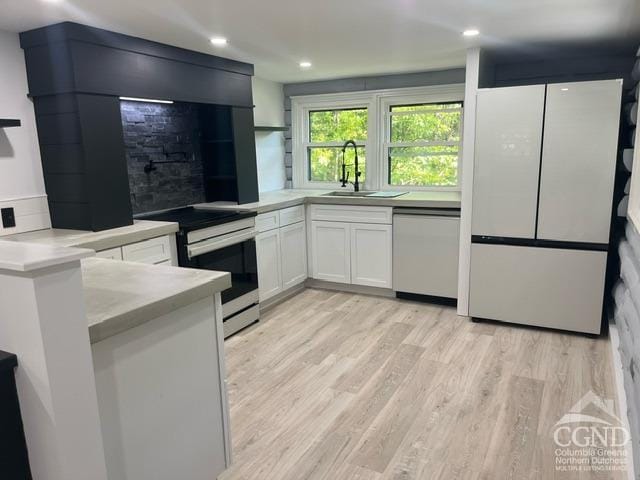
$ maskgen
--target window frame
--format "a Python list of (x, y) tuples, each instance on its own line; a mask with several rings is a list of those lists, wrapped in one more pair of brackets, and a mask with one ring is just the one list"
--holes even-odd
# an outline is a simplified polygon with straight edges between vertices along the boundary
[[(394, 191), (404, 190), (415, 191), (461, 191), (462, 179), (462, 145), (464, 114), (464, 99), (458, 99), (456, 92), (444, 94), (412, 95), (394, 95), (382, 99), (380, 104), (382, 127), (382, 142), (380, 146), (381, 175), (380, 189)], [(456, 185), (444, 186), (431, 185), (427, 186), (419, 185), (394, 185), (390, 183), (390, 172), (389, 149), (393, 147), (406, 146), (426, 146), (451, 145), (458, 145), (458, 172)], [(391, 107), (428, 104), (445, 104), (447, 103), (458, 103), (463, 104), (460, 108), (461, 115), (460, 128), (460, 138), (458, 142), (391, 142)]]
[(388, 158), (385, 154), (388, 150), (390, 135), (390, 117), (387, 113), (391, 106), (412, 104), (464, 102), (464, 84), (452, 84), (435, 86), (328, 94), (297, 96), (291, 96), (291, 160), (293, 188), (304, 189), (334, 190), (340, 188), (340, 182), (319, 182), (309, 180), (309, 168), (308, 147), (313, 146), (321, 146), (309, 141), (309, 115), (310, 111), (331, 110), (341, 110), (357, 108), (368, 108), (367, 139), (362, 146), (366, 152), (366, 174), (365, 183), (362, 188), (369, 190), (416, 191), (460, 191), (462, 182), (462, 137), (460, 142), (457, 186), (397, 186), (388, 184)]
[(372, 102), (369, 94), (361, 94), (325, 95), (317, 95), (310, 97), (300, 97), (292, 98), (292, 165), (293, 173), (292, 177), (294, 188), (328, 189), (333, 190), (341, 187), (340, 182), (320, 182), (310, 180), (310, 164), (308, 155), (309, 147), (330, 146), (342, 146), (341, 142), (310, 142), (310, 112), (315, 111), (342, 110), (367, 108), (367, 140), (363, 142), (357, 142), (358, 146), (364, 147), (367, 155), (367, 180), (369, 176), (369, 153), (375, 143), (370, 139), (376, 122), (372, 122)]

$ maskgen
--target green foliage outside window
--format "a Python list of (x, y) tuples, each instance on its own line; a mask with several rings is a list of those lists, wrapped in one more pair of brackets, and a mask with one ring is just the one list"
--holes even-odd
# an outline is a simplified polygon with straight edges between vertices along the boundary
[[(342, 161), (342, 151), (341, 147), (309, 147), (310, 171), (310, 180), (322, 182), (338, 182), (342, 175), (341, 169)], [(354, 155), (353, 148), (349, 147), (345, 153), (346, 171), (350, 182), (354, 182)], [(359, 181), (364, 183), (366, 169), (365, 152), (364, 147), (358, 147), (358, 156), (360, 176)]]
[[(461, 132), (462, 104), (431, 104), (404, 106), (393, 106), (390, 110), (391, 123), (389, 155), (389, 184), (401, 186), (455, 186), (458, 182), (458, 160)], [(403, 146), (393, 146), (399, 144)]]
[[(352, 139), (359, 143), (363, 143), (367, 140), (368, 113), (366, 108), (344, 110), (318, 111), (309, 112), (309, 139), (312, 144), (320, 144), (308, 147), (308, 158), (310, 163), (309, 176), (311, 181), (326, 182), (338, 182), (341, 177), (342, 152), (341, 147), (343, 142)], [(354, 182), (354, 152), (352, 147), (348, 147), (345, 156), (346, 170), (349, 174), (349, 180)], [(360, 183), (365, 181), (366, 161), (364, 147), (358, 147), (359, 171), (361, 172)], [(331, 145), (333, 142), (340, 145)]]

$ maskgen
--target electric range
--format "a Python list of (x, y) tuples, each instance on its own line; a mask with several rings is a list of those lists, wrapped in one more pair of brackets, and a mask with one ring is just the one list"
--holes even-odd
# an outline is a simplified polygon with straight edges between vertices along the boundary
[(179, 223), (179, 230), (176, 235), (179, 265), (184, 267), (231, 272), (232, 286), (221, 293), (225, 338), (259, 320), (259, 305), (256, 245), (255, 212), (228, 210), (207, 210), (190, 207), (180, 208), (135, 216), (138, 219), (173, 222)]

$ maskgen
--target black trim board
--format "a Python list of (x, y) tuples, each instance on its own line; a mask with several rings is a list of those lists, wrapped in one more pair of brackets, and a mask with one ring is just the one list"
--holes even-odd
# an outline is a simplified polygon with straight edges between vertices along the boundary
[(22, 33), (20, 39), (25, 56), (30, 97), (76, 93), (85, 93), (95, 95), (125, 96), (244, 107), (253, 108), (251, 81), (253, 65), (183, 49), (117, 33), (69, 22), (65, 22)]
[(254, 69), (251, 65), (71, 22), (65, 22), (21, 33), (20, 42), (25, 54), (29, 94), (33, 98), (45, 181), (53, 227), (97, 231), (132, 224), (132, 216), (126, 159), (120, 112), (120, 96), (161, 99), (230, 107), (234, 111), (235, 167), (238, 173), (235, 200), (244, 203), (257, 201), (258, 193), (251, 78)]
[(20, 42), (23, 49), (46, 45), (54, 43), (67, 42), (71, 40), (114, 48), (128, 51), (202, 66), (250, 76), (254, 75), (254, 66), (250, 64), (164, 44), (124, 34), (72, 22), (63, 22), (20, 33)]
[(472, 235), (472, 243), (477, 244), (503, 245), (510, 246), (532, 247), (539, 248), (546, 248), (574, 250), (608, 251), (609, 245), (605, 244), (582, 242), (573, 242), (550, 240), (503, 237), (495, 237), (476, 235)]

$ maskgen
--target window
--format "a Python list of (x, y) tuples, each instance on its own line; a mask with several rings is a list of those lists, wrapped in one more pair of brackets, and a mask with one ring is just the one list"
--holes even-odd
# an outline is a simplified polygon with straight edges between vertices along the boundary
[[(337, 188), (342, 174), (341, 167), (343, 158), (342, 147), (345, 141), (352, 139), (357, 143), (362, 188), (370, 190), (459, 190), (461, 173), (459, 158), (461, 150), (461, 137), (464, 85), (447, 85), (441, 86), (292, 97), (292, 175), (294, 188)], [(354, 179), (354, 153), (352, 148), (348, 148), (345, 155), (346, 172), (351, 183)]]
[[(342, 176), (341, 168), (342, 162), (342, 146), (346, 140), (355, 140), (358, 150), (360, 180), (364, 182), (366, 169), (365, 144), (367, 139), (368, 121), (368, 108), (355, 108), (353, 109), (329, 110), (312, 110), (308, 112), (309, 138), (307, 146), (308, 178), (309, 182), (338, 182)], [(348, 148), (345, 155), (346, 172), (350, 180), (354, 180), (354, 157), (353, 148)]]
[(429, 103), (413, 105), (392, 105), (388, 107), (389, 138), (385, 145), (385, 156), (387, 160), (388, 184), (394, 186), (439, 187), (454, 187), (459, 184), (458, 166), (461, 144), (462, 102), (451, 103)]

